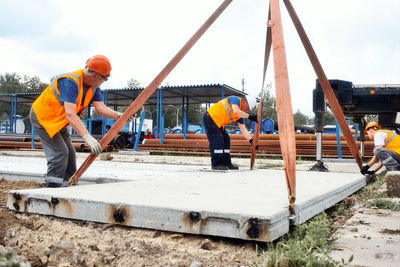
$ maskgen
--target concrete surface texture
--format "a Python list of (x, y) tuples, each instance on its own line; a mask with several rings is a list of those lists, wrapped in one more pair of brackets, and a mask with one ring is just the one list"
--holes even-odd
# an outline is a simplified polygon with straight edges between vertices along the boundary
[(348, 220), (345, 226), (337, 231), (334, 236), (338, 239), (332, 243), (334, 250), (331, 255), (336, 259), (348, 259), (352, 254), (355, 258), (351, 264), (354, 266), (374, 266), (395, 267), (400, 266), (400, 212), (385, 210), (378, 210), (363, 208), (358, 211), (350, 220)]
[(388, 196), (393, 197), (400, 197), (400, 171), (391, 171), (387, 173), (386, 178), (387, 190)]
[[(267, 241), (276, 239), (289, 231), (289, 216), (286, 183), (283, 170), (258, 169), (251, 172), (247, 166), (238, 171), (216, 172), (202, 171), (209, 169), (209, 165), (156, 164), (137, 161), (131, 162), (117, 162), (113, 160), (96, 160), (85, 174), (88, 179), (100, 176), (128, 182), (110, 184), (88, 185), (54, 189), (46, 188), (16, 191), (10, 194), (7, 205), (10, 209), (69, 218), (127, 225), (138, 227), (180, 232), (221, 236), (243, 239)], [(349, 173), (296, 171), (297, 178), (296, 223), (302, 223), (356, 191), (366, 184), (366, 179), (357, 172)], [(23, 165), (21, 158), (7, 155), (0, 157), (0, 167), (12, 172), (13, 168), (26, 173), (32, 171), (42, 173), (46, 170), (44, 158), (24, 158)], [(202, 158), (201, 163), (209, 162), (209, 158)], [(82, 157), (77, 161), (83, 161)]]

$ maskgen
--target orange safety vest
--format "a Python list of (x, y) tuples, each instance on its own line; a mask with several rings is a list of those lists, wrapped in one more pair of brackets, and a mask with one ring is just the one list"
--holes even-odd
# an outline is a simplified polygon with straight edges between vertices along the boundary
[[(209, 108), (207, 110), (209, 114), (213, 120), (217, 125), (219, 127), (223, 126), (232, 122), (236, 122), (240, 117), (236, 115), (233, 111), (231, 106), (228, 102), (227, 98), (224, 98), (224, 99), (218, 102)], [(240, 105), (239, 107), (241, 110), (242, 106), (242, 102), (240, 97)]]
[(69, 124), (66, 118), (63, 102), (60, 96), (60, 92), (58, 88), (58, 79), (63, 78), (70, 78), (75, 81), (78, 87), (78, 94), (76, 102), (76, 114), (80, 117), (84, 108), (88, 106), (93, 96), (93, 90), (91, 86), (87, 92), (82, 104), (83, 88), (83, 69), (81, 69), (73, 72), (60, 75), (52, 78), (50, 83), (47, 87), (35, 101), (32, 106), (35, 114), (39, 122), (45, 129), (51, 138), (63, 128)]
[(378, 132), (385, 132), (389, 135), (385, 138), (385, 143), (384, 147), (393, 151), (397, 153), (398, 154), (400, 154), (400, 136), (390, 131), (384, 130), (378, 130)]

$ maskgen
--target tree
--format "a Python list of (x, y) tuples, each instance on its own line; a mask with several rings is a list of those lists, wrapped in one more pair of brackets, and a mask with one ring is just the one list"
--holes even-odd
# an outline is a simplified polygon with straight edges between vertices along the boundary
[[(47, 86), (47, 84), (40, 81), (40, 78), (36, 76), (30, 77), (24, 74), (23, 78), (19, 75), (15, 73), (6, 73), (4, 74), (0, 74), (0, 94), (6, 94), (29, 93), (39, 93), (43, 91)], [(17, 107), (17, 113), (23, 117), (27, 117), (28, 116), (31, 105), (20, 105), (20, 103)], [(6, 113), (9, 117), (11, 107), (10, 103), (0, 103), (0, 115)]]
[(325, 113), (323, 119), (324, 117), (324, 125), (334, 125), (335, 123), (336, 118), (335, 117), (333, 113), (328, 109), (327, 109)]
[(293, 114), (294, 124), (299, 126), (302, 125), (306, 125), (308, 124), (310, 120), (309, 117), (301, 113), (300, 110), (297, 110), (297, 112)]
[(131, 78), (127, 83), (128, 87), (131, 88), (140, 88), (141, 86), (140, 82), (135, 79), (136, 78)]
[[(269, 83), (264, 90), (263, 93), (262, 113), (262, 118), (265, 119), (267, 118), (272, 119), (276, 121), (277, 117), (276, 106), (276, 99), (272, 94), (270, 90), (272, 87), (271, 83), (270, 85)], [(250, 110), (251, 115), (252, 114), (256, 114), (257, 112), (258, 106)], [(262, 96), (260, 92), (259, 97)]]

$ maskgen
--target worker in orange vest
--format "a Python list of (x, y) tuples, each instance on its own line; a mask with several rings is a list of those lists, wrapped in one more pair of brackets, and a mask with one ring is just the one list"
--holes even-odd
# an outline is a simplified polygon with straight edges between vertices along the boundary
[[(373, 174), (377, 171), (384, 165), (388, 171), (396, 171), (400, 170), (400, 138), (397, 134), (390, 131), (385, 130), (381, 130), (379, 124), (373, 121), (367, 124), (365, 130), (371, 140), (374, 140), (374, 144), (375, 146), (373, 151), (374, 155), (372, 159), (361, 169), (361, 173), (364, 175), (368, 174), (369, 175)], [(369, 171), (369, 168), (373, 166), (378, 160), (379, 162), (372, 171)]]
[(92, 136), (89, 133), (79, 118), (85, 107), (92, 103), (97, 113), (102, 116), (116, 120), (122, 114), (109, 108), (103, 103), (101, 95), (100, 87), (103, 82), (107, 81), (110, 76), (111, 70), (111, 65), (109, 59), (102, 55), (95, 55), (87, 60), (85, 68), (57, 76), (51, 79), (50, 83), (33, 104), (30, 113), (30, 120), (36, 132), (39, 136), (44, 150), (47, 162), (47, 172), (44, 187), (56, 187), (67, 186), (69, 178), (76, 172), (76, 158), (75, 149), (72, 143), (67, 127), (69, 125), (81, 136), (89, 147), (92, 154), (97, 155), (101, 153), (102, 149), (100, 143)]
[(218, 102), (212, 106), (203, 114), (202, 121), (208, 139), (211, 156), (211, 166), (213, 170), (236, 170), (240, 168), (232, 164), (230, 152), (230, 139), (229, 135), (225, 130), (224, 126), (229, 123), (233, 122), (237, 122), (242, 134), (247, 141), (252, 144), (253, 140), (245, 125), (244, 119), (248, 119), (257, 122), (257, 115), (251, 115), (247, 113), (250, 109), (250, 106), (248, 100), (235, 96), (230, 96)]

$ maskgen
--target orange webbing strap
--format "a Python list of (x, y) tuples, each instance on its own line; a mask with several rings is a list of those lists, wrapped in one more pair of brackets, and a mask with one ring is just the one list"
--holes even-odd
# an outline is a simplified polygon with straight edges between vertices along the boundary
[(257, 149), (256, 151), (256, 146), (258, 146), (259, 140), (260, 129), (261, 121), (262, 103), (262, 96), (261, 94), (260, 101), (258, 108), (257, 117), (258, 122), (256, 124), (254, 128), (253, 141), (251, 148), (251, 154), (250, 169), (252, 170), (254, 166), (256, 155)]
[[(263, 74), (262, 86), (262, 90), (263, 92), (265, 80), (270, 53), (272, 44), (271, 29), (271, 28), (267, 26), (266, 36), (265, 49), (264, 65)], [(269, 6), (268, 19), (267, 23), (269, 23), (269, 22), (271, 18), (271, 13), (270, 8)]]
[[(267, 27), (266, 37), (265, 48), (264, 64), (263, 75), (261, 91), (260, 102), (258, 109), (257, 115), (257, 119), (258, 121), (255, 127), (253, 138), (253, 143), (251, 148), (251, 152), (250, 169), (253, 169), (255, 161), (257, 151), (256, 150), (256, 146), (258, 145), (259, 139), (259, 134), (261, 126), (261, 118), (263, 98), (263, 93), (265, 78), (267, 70), (272, 43), (271, 35), (271, 31), (270, 27)], [(270, 19), (270, 13), (269, 11), (268, 18), (268, 22)]]
[(325, 94), (328, 101), (330, 107), (336, 118), (346, 140), (350, 150), (358, 165), (362, 169), (362, 163), (361, 156), (346, 120), (335, 95), (327, 78), (320, 63), (314, 50), (296, 13), (294, 9), (289, 0), (283, 0), (285, 5), (292, 20), (301, 40), (309, 58), (323, 90)]
[(296, 194), (296, 174), (295, 170), (296, 152), (296, 145), (294, 129), (294, 124), (291, 100), (289, 83), (287, 65), (283, 33), (279, 4), (279, 0), (271, 0), (270, 4), (271, 12), (271, 22), (270, 22), (273, 51), (274, 70), (275, 78), (276, 101), (280, 143), (284, 164), (285, 173), (289, 196), (292, 196), (293, 204)]
[[(128, 118), (137, 112), (158, 87), (161, 83), (192, 47), (219, 16), (233, 0), (225, 0), (189, 40), (164, 68), (144, 90), (131, 104), (128, 108), (114, 124), (100, 142), (103, 149), (108, 145), (119, 132), (127, 122)], [(96, 156), (92, 154), (90, 154), (79, 168), (69, 180), (69, 186), (76, 184), (81, 176), (90, 165), (95, 160)]]

